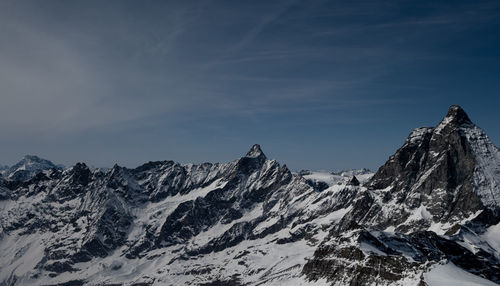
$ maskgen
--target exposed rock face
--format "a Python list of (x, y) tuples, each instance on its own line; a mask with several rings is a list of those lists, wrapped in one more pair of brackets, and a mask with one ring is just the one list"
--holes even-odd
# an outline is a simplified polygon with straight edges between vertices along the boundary
[(303, 268), (303, 272), (310, 280), (317, 280), (325, 277), (332, 281), (348, 285), (399, 285), (409, 278), (414, 281), (423, 281), (422, 276), (431, 264), (448, 261), (472, 273), (496, 282), (500, 281), (500, 263), (489, 253), (481, 251), (475, 253), (464, 247), (459, 242), (442, 237), (433, 232), (414, 232), (409, 235), (371, 231), (361, 228), (357, 228), (331, 237), (319, 246), (314, 254), (314, 258), (308, 261)]
[(357, 186), (361, 185), (360, 184), (359, 180), (355, 177), (357, 176), (353, 176), (348, 183), (348, 185)]
[[(403, 145), (376, 173), (368, 184), (368, 188), (375, 194), (382, 197), (382, 203), (393, 208), (388, 210), (391, 214), (375, 213), (380, 204), (374, 204), (368, 215), (362, 222), (370, 224), (380, 230), (397, 224), (397, 230), (403, 231), (427, 229), (432, 223), (451, 224), (458, 223), (473, 216), (485, 208), (496, 209), (500, 206), (497, 201), (500, 196), (500, 190), (498, 186), (498, 171), (500, 160), (500, 154), (497, 149), (483, 132), (471, 122), (469, 118), (459, 106), (452, 106), (447, 115), (436, 128), (419, 128), (414, 130)], [(417, 208), (420, 212), (422, 223), (418, 226), (412, 225), (408, 218)], [(482, 181), (484, 185), (488, 186), (486, 190), (477, 184), (478, 180)], [(490, 169), (497, 173), (485, 178), (485, 173), (490, 173)], [(477, 153), (484, 153), (483, 149), (488, 150), (488, 157)], [(471, 133), (474, 133), (475, 142), (471, 142)], [(481, 170), (481, 165), (486, 166), (487, 171)], [(478, 160), (487, 162), (480, 165)], [(399, 221), (394, 221), (394, 217), (398, 217)], [(447, 230), (445, 226), (442, 230)]]
[[(481, 129), (474, 125), (464, 111), (458, 106), (452, 106), (446, 116), (436, 128), (417, 128), (411, 133), (403, 146), (380, 168), (366, 185), (366, 189), (361, 188), (353, 201), (353, 208), (330, 233), (330, 238), (325, 239), (316, 252), (313, 259), (305, 265), (303, 273), (313, 280), (326, 277), (333, 281), (342, 281), (347, 285), (364, 285), (376, 283), (380, 285), (396, 285), (405, 279), (399, 273), (406, 272), (406, 277), (421, 277), (429, 264), (441, 261), (450, 261), (464, 269), (498, 283), (500, 279), (499, 249), (490, 248), (497, 243), (484, 238), (485, 229), (496, 229), (500, 220), (498, 200), (500, 196), (498, 184), (500, 177), (500, 153)], [(487, 269), (477, 274), (477, 268)], [(473, 247), (468, 241), (475, 241)], [(448, 235), (446, 239), (438, 235)], [(412, 259), (401, 259), (408, 256)]]
[(108, 170), (90, 169), (83, 162), (65, 170), (51, 168), (28, 178), (0, 178), (0, 285), (122, 285), (200, 285), (313, 284), (318, 280), (345, 285), (425, 285), (424, 275), (437, 264), (449, 262), (465, 272), (500, 283), (499, 192), (500, 157), (498, 149), (458, 106), (453, 106), (437, 128), (419, 128), (412, 132), (404, 144), (372, 178), (366, 169), (334, 173), (305, 171), (298, 174), (292, 173), (287, 167), (267, 158), (258, 145), (254, 145), (245, 156), (225, 164), (182, 165), (171, 161), (150, 162), (133, 169), (116, 166)]

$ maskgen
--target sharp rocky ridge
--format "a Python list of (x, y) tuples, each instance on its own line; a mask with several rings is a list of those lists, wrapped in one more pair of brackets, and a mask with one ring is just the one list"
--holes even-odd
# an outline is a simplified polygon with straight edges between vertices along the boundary
[(29, 174), (12, 176), (10, 169), (20, 171), (22, 167), (3, 169), (0, 184), (0, 285), (323, 285), (438, 285), (462, 282), (479, 285), (497, 285), (500, 280), (500, 152), (481, 129), (475, 126), (461, 107), (454, 105), (436, 127), (417, 128), (410, 134), (401, 148), (374, 174), (364, 170), (333, 173), (303, 171), (297, 174), (278, 162), (267, 158), (259, 145), (254, 145), (246, 155), (229, 163), (180, 164), (172, 161), (149, 162), (134, 169), (116, 166), (108, 170), (90, 168), (82, 162), (65, 169), (47, 163)]

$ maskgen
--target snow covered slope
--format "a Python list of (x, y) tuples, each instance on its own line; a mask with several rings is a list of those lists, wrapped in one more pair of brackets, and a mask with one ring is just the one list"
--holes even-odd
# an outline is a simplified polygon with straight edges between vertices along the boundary
[(357, 169), (353, 170), (346, 170), (337, 172), (317, 171), (313, 171), (303, 170), (298, 174), (306, 179), (309, 184), (319, 190), (323, 190), (336, 184), (340, 184), (351, 181), (355, 176), (357, 181), (361, 183), (366, 183), (374, 174), (367, 169)]
[(480, 277), (471, 274), (454, 265), (453, 263), (449, 263), (445, 264), (439, 264), (431, 268), (430, 272), (424, 273), (424, 281), (430, 286), (452, 285), (459, 286), (494, 286), (499, 284), (497, 284)]
[(149, 162), (133, 170), (115, 165), (112, 169), (90, 169), (83, 162), (65, 170), (52, 168), (27, 179), (14, 177), (0, 178), (0, 285), (434, 285), (455, 280), (490, 285), (500, 282), (499, 228), (500, 216), (498, 201), (499, 163), (498, 150), (481, 130), (473, 124), (459, 107), (453, 106), (437, 128), (416, 128), (397, 152), (374, 175), (366, 170), (354, 170), (335, 173), (303, 171), (295, 175), (286, 166), (267, 158), (258, 145), (254, 145), (246, 155), (229, 163), (217, 164), (184, 165), (170, 161)]
[(14, 165), (10, 167), (4, 166), (0, 166), (0, 174), (5, 178), (12, 180), (26, 181), (34, 177), (39, 173), (53, 169), (61, 169), (64, 167), (60, 165), (56, 165), (49, 160), (43, 159), (33, 155), (25, 155), (19, 162)]

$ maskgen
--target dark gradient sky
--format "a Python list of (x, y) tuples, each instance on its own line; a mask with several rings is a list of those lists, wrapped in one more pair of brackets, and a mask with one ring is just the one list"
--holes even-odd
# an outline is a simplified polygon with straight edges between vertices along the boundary
[(12, 164), (25, 154), (36, 154), (67, 166), (81, 160), (93, 166), (111, 166), (115, 163), (133, 167), (150, 160), (171, 159), (182, 162), (226, 162), (241, 156), (255, 143), (261, 144), (265, 153), (297, 171), (304, 168), (333, 170), (367, 167), (376, 170), (401, 144), (414, 127), (437, 125), (451, 104), (460, 104), (498, 146), (500, 139), (500, 1), (139, 1), (0, 1), (0, 163)]

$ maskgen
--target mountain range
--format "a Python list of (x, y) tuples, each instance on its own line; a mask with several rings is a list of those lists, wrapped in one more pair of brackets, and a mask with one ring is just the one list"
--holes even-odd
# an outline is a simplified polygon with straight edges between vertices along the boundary
[(255, 145), (242, 157), (227, 163), (180, 164), (172, 161), (149, 162), (133, 169), (116, 165), (109, 169), (94, 169), (81, 162), (67, 169), (35, 156), (28, 156), (16, 165), (1, 170), (0, 185), (0, 285), (420, 285), (498, 285), (500, 281), (500, 151), (459, 106), (453, 105), (437, 127), (417, 128), (411, 132), (403, 145), (374, 174), (365, 169), (336, 172), (292, 171), (275, 160), (268, 159), (259, 145)]

